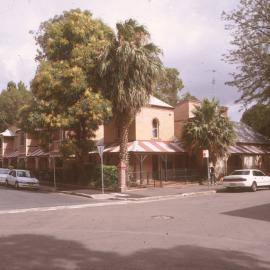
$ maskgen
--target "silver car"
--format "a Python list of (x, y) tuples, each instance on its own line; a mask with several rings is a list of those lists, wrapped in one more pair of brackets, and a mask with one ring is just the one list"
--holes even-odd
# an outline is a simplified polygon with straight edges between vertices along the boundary
[(11, 170), (7, 176), (6, 180), (6, 184), (7, 186), (11, 185), (15, 187), (15, 188), (26, 187), (31, 188), (35, 188), (35, 189), (39, 188), (39, 180), (32, 176), (29, 170), (25, 170), (13, 169), (15, 170)]
[(6, 182), (6, 178), (10, 171), (9, 169), (4, 168), (0, 168), (0, 184), (5, 184)]

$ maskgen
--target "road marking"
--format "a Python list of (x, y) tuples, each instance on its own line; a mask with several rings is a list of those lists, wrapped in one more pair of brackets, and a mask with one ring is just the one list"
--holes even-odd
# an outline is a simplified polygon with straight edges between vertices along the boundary
[(87, 204), (69, 205), (64, 206), (42, 207), (30, 208), (22, 209), (2, 210), (0, 211), (0, 215), (7, 214), (29, 213), (30, 212), (44, 212), (60, 210), (73, 209), (79, 209), (95, 207), (108, 206), (120, 205), (135, 204), (139, 204), (153, 202), (183, 198), (198, 196), (213, 194), (216, 193), (213, 191), (203, 191), (205, 192), (190, 193), (186, 193), (174, 195), (161, 196), (151, 197), (139, 198), (127, 199), (119, 201), (102, 202), (96, 203)]

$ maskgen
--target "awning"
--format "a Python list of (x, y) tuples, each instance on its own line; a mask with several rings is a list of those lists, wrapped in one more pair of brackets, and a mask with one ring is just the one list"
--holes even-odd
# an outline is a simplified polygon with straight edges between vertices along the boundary
[(8, 152), (4, 153), (3, 159), (4, 158), (16, 158), (18, 156), (19, 152), (17, 151), (12, 151)]
[(229, 153), (232, 154), (270, 154), (270, 150), (268, 150), (264, 148), (258, 146), (250, 145), (236, 145), (234, 146), (230, 146), (228, 150)]
[[(184, 153), (186, 152), (179, 142), (174, 142), (154, 141), (133, 141), (128, 143), (128, 152), (147, 153)], [(107, 153), (116, 153), (120, 151), (120, 146), (118, 145), (113, 145), (106, 148), (105, 148), (104, 152)]]
[(28, 157), (35, 157), (46, 156), (50, 155), (48, 153), (43, 151), (44, 150), (39, 147), (31, 150), (30, 150), (27, 156)]

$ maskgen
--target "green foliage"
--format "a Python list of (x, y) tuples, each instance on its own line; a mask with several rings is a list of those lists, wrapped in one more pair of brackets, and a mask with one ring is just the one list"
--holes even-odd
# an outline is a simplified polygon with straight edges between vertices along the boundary
[(173, 106), (175, 106), (177, 102), (179, 99), (178, 95), (180, 91), (184, 86), (182, 81), (179, 77), (179, 73), (177, 69), (173, 68), (165, 68), (165, 70), (161, 75), (158, 81), (156, 91), (155, 89), (154, 95), (158, 98), (169, 104)]
[(130, 19), (122, 23), (116, 24), (117, 33), (101, 55), (100, 60), (99, 72), (103, 83), (102, 87), (104, 96), (111, 101), (114, 115), (120, 128), (120, 161), (127, 163), (127, 151), (128, 129), (135, 115), (148, 101), (150, 96), (156, 87), (159, 75), (162, 69), (162, 64), (159, 57), (161, 52), (157, 46), (149, 42), (150, 35), (144, 26), (138, 24), (135, 20)]
[(226, 153), (227, 147), (233, 143), (235, 135), (234, 134), (233, 124), (225, 115), (224, 117), (223, 111), (219, 104), (216, 100), (212, 100), (204, 99), (201, 104), (201, 106), (197, 106), (193, 113), (194, 117), (188, 119), (184, 127), (183, 138), (186, 147), (192, 151), (196, 152), (200, 152), (204, 149), (208, 149), (210, 154), (210, 159), (215, 163), (217, 158), (222, 156)]
[(249, 109), (244, 112), (242, 116), (241, 121), (246, 124), (253, 128), (256, 131), (270, 138), (270, 105), (262, 104), (256, 104)]
[(196, 97), (189, 92), (185, 92), (187, 93), (182, 94), (179, 99), (180, 100), (192, 99), (193, 100), (198, 100)]
[(4, 130), (10, 126), (14, 125), (15, 127), (18, 123), (20, 118), (20, 110), (31, 101), (31, 92), (29, 92), (23, 82), (20, 81), (17, 85), (12, 81), (11, 81), (7, 84), (7, 88), (2, 91), (0, 95), (0, 132), (4, 131)]
[(94, 19), (89, 11), (74, 10), (66, 11), (61, 15), (57, 16), (43, 23), (42, 23), (35, 37), (39, 48), (37, 59), (39, 63), (35, 76), (31, 84), (31, 88), (34, 98), (31, 105), (24, 108), (23, 113), (23, 125), (26, 129), (34, 131), (38, 128), (42, 128), (46, 132), (50, 133), (57, 129), (69, 130), (69, 135), (63, 143), (62, 147), (63, 153), (75, 154), (78, 160), (85, 160), (93, 144), (91, 141), (94, 137), (94, 133), (104, 120), (111, 116), (110, 102), (104, 99), (98, 90), (98, 86), (99, 78), (96, 72), (98, 60), (98, 56), (101, 52), (103, 48), (110, 40), (112, 36), (111, 29), (99, 20)]
[[(118, 185), (118, 171), (116, 166), (106, 165), (103, 166), (104, 187), (106, 189), (117, 189)], [(99, 166), (95, 166), (91, 171), (89, 177), (90, 175), (90, 186), (94, 187), (95, 188), (101, 188), (102, 184), (101, 183), (101, 167)]]
[(223, 13), (223, 18), (227, 23), (226, 28), (231, 31), (233, 39), (231, 43), (234, 47), (225, 57), (225, 61), (236, 66), (237, 66), (236, 72), (232, 74), (233, 80), (227, 83), (227, 84), (238, 88), (242, 95), (238, 101), (247, 104), (251, 101), (257, 101), (270, 102), (270, 52), (269, 48), (270, 40), (270, 15), (270, 0), (240, 0), (240, 4), (231, 13)]
[(123, 113), (134, 114), (138, 112), (148, 101), (149, 97), (153, 92), (157, 83), (158, 76), (162, 66), (159, 58), (160, 50), (152, 43), (147, 43), (150, 36), (144, 27), (140, 25), (134, 20), (131, 19), (123, 23), (119, 23), (116, 25), (118, 33), (107, 47), (100, 57), (100, 72), (101, 76), (104, 81), (103, 88), (104, 95), (112, 102), (114, 113), (118, 116)]

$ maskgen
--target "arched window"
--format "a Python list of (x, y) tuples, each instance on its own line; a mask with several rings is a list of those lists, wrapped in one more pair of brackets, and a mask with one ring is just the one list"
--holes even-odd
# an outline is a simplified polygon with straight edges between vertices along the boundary
[(153, 118), (152, 125), (152, 132), (153, 138), (158, 138), (159, 136), (159, 120), (155, 118), (154, 120)]

